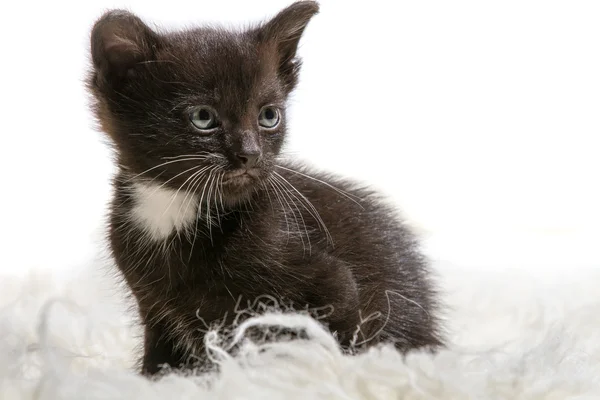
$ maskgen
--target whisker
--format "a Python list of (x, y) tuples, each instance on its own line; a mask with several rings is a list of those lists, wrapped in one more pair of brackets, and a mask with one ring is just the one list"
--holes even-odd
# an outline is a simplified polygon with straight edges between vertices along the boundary
[[(212, 166), (214, 167), (210, 169), (209, 175), (203, 187), (201, 196), (199, 204), (199, 208), (198, 215), (202, 215), (202, 207), (204, 200), (204, 194), (206, 191), (207, 186), (209, 183), (216, 169), (220, 167), (216, 166)], [(211, 244), (213, 244), (212, 233), (212, 228), (210, 222), (210, 210), (208, 199), (208, 192), (207, 194), (207, 210), (206, 214), (207, 218), (207, 223), (209, 231), (209, 235), (211, 242)]]
[[(188, 258), (188, 262), (190, 261), (193, 254), (193, 251), (196, 239), (198, 232), (199, 214), (197, 208), (195, 219), (195, 224), (193, 234), (192, 244), (190, 248), (190, 253)], [(195, 193), (202, 183), (202, 175), (200, 175), (191, 186), (191, 193)], [(201, 199), (200, 198), (199, 204), (195, 207), (199, 207)], [(190, 204), (193, 197), (189, 201), (188, 206)]]
[[(211, 166), (206, 166), (200, 170), (195, 172), (192, 176), (188, 178), (184, 184), (191, 181), (186, 190), (186, 194), (183, 200), (180, 205), (178, 212), (180, 214), (182, 208), (186, 203), (186, 208), (185, 213), (187, 213), (189, 206), (193, 200), (194, 194), (193, 188), (197, 180), (201, 178), (202, 174)], [(188, 196), (190, 198), (188, 201)]]
[(151, 171), (164, 166), (178, 162), (191, 161), (201, 161), (204, 159), (194, 158), (196, 157), (192, 158), (188, 158), (177, 160), (173, 160), (165, 162), (150, 168), (138, 174), (131, 177), (124, 181), (125, 182), (129, 182), (134, 179)]
[(217, 172), (217, 178), (215, 181), (215, 191), (214, 200), (215, 208), (217, 216), (217, 222), (220, 229), (222, 230), (219, 212), (218, 201), (220, 197), (221, 201), (221, 206), (222, 204), (222, 199), (220, 187), (220, 182), (222, 181), (224, 173)]
[(147, 60), (145, 61), (140, 61), (136, 63), (139, 64), (145, 64), (162, 63), (171, 63), (177, 65), (178, 65), (175, 61), (169, 60)]
[[(210, 202), (210, 197), (213, 196), (215, 197), (215, 206), (216, 204), (216, 194), (215, 194), (217, 179), (218, 181), (219, 171), (223, 168), (219, 166), (215, 169), (214, 174), (212, 178), (209, 186), (209, 190), (207, 194), (207, 218), (209, 225), (209, 232), (211, 239), (212, 244), (212, 220)], [(219, 218), (218, 209), (216, 206), (215, 211), (217, 215), (218, 226), (221, 227)]]
[[(287, 234), (288, 240), (289, 243), (290, 227), (289, 222), (287, 217), (287, 213), (279, 194), (271, 179), (271, 177), (269, 177), (269, 179), (265, 182), (267, 183), (273, 188), (274, 192), (281, 207), (282, 212), (283, 212), (286, 224), (287, 230), (288, 236)], [(267, 192), (268, 194), (268, 189)]]
[(223, 181), (225, 174), (226, 173), (222, 173), (220, 174), (219, 191), (220, 203), (222, 211), (225, 212), (225, 209), (223, 201)]
[[(186, 209), (187, 210), (191, 204), (193, 200), (196, 193), (197, 188), (201, 185), (202, 181), (202, 177), (206, 174), (206, 170), (210, 168), (212, 166), (207, 167), (201, 171), (199, 171), (203, 173), (197, 175), (195, 179), (190, 183), (188, 193), (190, 194), (190, 198), (187, 202)], [(185, 199), (184, 197), (184, 204), (187, 198), (187, 194)], [(198, 207), (198, 204), (196, 204), (195, 207)], [(196, 219), (197, 217), (197, 211), (196, 213)]]
[(192, 158), (197, 157), (205, 159), (210, 157), (217, 158), (224, 158), (223, 156), (217, 153), (213, 153), (204, 151), (200, 151), (194, 154), (183, 154), (175, 156), (169, 156), (161, 157), (162, 159), (171, 160), (182, 158), (186, 158), (190, 157)]
[(355, 200), (363, 200), (359, 196), (349, 193), (330, 184), (326, 182), (311, 176), (295, 170), (279, 165), (275, 165), (275, 167), (280, 168), (285, 170), (302, 176), (322, 184), (330, 188), (352, 201), (360, 207), (364, 209), (364, 207)]
[[(286, 191), (282, 183), (274, 179), (273, 183), (277, 185), (281, 191), (282, 195), (287, 196), (296, 209), (302, 221), (307, 238), (308, 243), (309, 253), (310, 255), (312, 249), (310, 239), (304, 218), (301, 212), (296, 204), (290, 195), (288, 191)], [(292, 211), (295, 222), (296, 220), (296, 225), (299, 227), (298, 219), (296, 218), (296, 214), (290, 206), (290, 210)], [(302, 242), (303, 246), (303, 253), (307, 252), (306, 251), (304, 240), (302, 237), (302, 234), (300, 234), (300, 238)], [(289, 207), (289, 202), (287, 202), (286, 197), (284, 199)], [(274, 177), (269, 177), (272, 178)]]
[[(210, 167), (204, 166), (201, 170), (197, 171), (185, 180), (182, 185), (178, 188), (174, 195), (171, 198), (171, 200), (167, 208), (163, 214), (170, 208), (176, 198), (178, 194), (181, 190), (195, 175), (200, 174), (204, 171)], [(186, 191), (187, 193), (178, 210), (178, 217), (180, 214), (181, 208), (184, 202), (188, 195), (189, 191)], [(199, 166), (197, 167), (201, 167), (203, 166)]]
[[(282, 176), (276, 172), (273, 171), (274, 177), (278, 177), (282, 180), (281, 182), (286, 184), (293, 190), (298, 194), (303, 201), (300, 202), (306, 209), (317, 221), (322, 227), (326, 235), (332, 246), (334, 245), (333, 240), (331, 235), (323, 220), (317, 210), (311, 202), (297, 189), (288, 181)], [(313, 212), (310, 211), (306, 206), (310, 207)]]
[[(269, 202), (272, 212), (275, 212), (270, 194), (265, 182), (262, 182), (261, 185), (264, 191), (268, 198)], [(270, 179), (270, 178), (271, 177), (267, 178)]]
[[(218, 169), (216, 169), (213, 178), (212, 178), (210, 183), (209, 188), (207, 195), (207, 201), (208, 221), (209, 225), (212, 225), (212, 222), (210, 214), (210, 203), (211, 195), (214, 195), (215, 199), (215, 207), (217, 198), (214, 192), (215, 188), (216, 190), (215, 183), (216, 182), (218, 175)], [(217, 216), (218, 219), (218, 209), (216, 210)], [(219, 227), (220, 225), (220, 220), (219, 222)]]
[[(195, 166), (190, 168), (176, 175), (164, 182), (157, 186), (149, 196), (153, 195), (160, 189), (170, 182), (178, 177), (195, 169), (202, 167), (201, 165), (197, 165)], [(176, 193), (174, 194), (178, 194), (177, 193), (181, 187), (180, 187)], [(175, 198), (175, 195), (172, 197)]]

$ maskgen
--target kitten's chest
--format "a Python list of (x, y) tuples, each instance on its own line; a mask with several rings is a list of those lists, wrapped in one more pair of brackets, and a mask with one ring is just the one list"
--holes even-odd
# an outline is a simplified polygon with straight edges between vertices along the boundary
[(268, 227), (264, 227), (259, 218), (252, 225), (242, 217), (232, 214), (222, 216), (217, 223), (208, 224), (206, 220), (196, 217), (184, 227), (178, 231), (173, 224), (171, 231), (163, 236), (160, 229), (166, 229), (166, 221), (158, 221), (154, 230), (149, 230), (146, 225), (148, 221), (140, 223), (134, 219), (137, 212), (134, 208), (127, 213), (114, 211), (111, 226), (111, 246), (118, 265), (123, 272), (133, 280), (138, 279), (142, 280), (167, 278), (171, 281), (181, 281), (186, 283), (205, 282), (210, 286), (212, 282), (227, 280), (251, 280), (259, 273), (265, 278), (273, 271), (287, 263), (277, 237), (272, 236)]
[(136, 184), (125, 189), (117, 190), (111, 217), (111, 239), (113, 251), (118, 265), (132, 287), (152, 284), (158, 291), (163, 285), (159, 282), (168, 282), (168, 287), (181, 286), (207, 291), (227, 285), (246, 289), (265, 286), (282, 287), (292, 281), (302, 282), (297, 265), (308, 265), (308, 259), (316, 247), (305, 237), (308, 229), (293, 229), (293, 217), (279, 215), (275, 209), (257, 201), (251, 207), (217, 214), (199, 206), (197, 199), (150, 184)]

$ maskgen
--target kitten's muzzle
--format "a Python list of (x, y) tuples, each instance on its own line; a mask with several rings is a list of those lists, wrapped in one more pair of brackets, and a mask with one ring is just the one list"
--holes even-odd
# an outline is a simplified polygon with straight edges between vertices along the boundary
[(243, 182), (250, 180), (258, 179), (260, 175), (259, 169), (255, 168), (242, 168), (231, 171), (225, 173), (223, 183), (236, 182), (236, 181)]

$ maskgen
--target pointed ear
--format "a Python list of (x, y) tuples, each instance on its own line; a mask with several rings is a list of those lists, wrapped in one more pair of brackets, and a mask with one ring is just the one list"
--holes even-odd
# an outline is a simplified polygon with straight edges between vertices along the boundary
[(153, 59), (159, 40), (158, 35), (154, 32), (136, 16), (126, 11), (120, 10), (113, 10), (104, 14), (94, 25), (91, 36), (91, 51), (92, 59), (97, 75), (98, 84), (109, 82), (124, 81), (127, 77), (134, 76), (133, 67), (139, 62)]
[(300, 1), (294, 3), (278, 13), (275, 17), (259, 28), (259, 41), (267, 43), (272, 43), (276, 45), (279, 66), (279, 74), (285, 85), (288, 93), (296, 86), (301, 61), (296, 58), (296, 53), (300, 39), (308, 23), (313, 16), (318, 13), (319, 7), (318, 3), (314, 1)]

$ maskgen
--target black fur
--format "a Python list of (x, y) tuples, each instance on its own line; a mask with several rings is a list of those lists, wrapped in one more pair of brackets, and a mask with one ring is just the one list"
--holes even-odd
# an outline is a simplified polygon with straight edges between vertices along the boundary
[[(401, 350), (441, 345), (434, 292), (426, 263), (418, 250), (417, 242), (389, 206), (385, 206), (376, 194), (349, 181), (309, 171), (280, 157), (286, 131), (285, 100), (297, 84), (300, 63), (295, 54), (302, 33), (319, 6), (313, 1), (296, 2), (268, 22), (238, 33), (213, 27), (166, 33), (153, 31), (137, 17), (125, 11), (109, 11), (95, 24), (91, 38), (92, 68), (88, 84), (95, 100), (94, 109), (103, 130), (107, 133), (115, 147), (119, 171), (116, 178), (109, 233), (113, 257), (137, 301), (145, 330), (145, 349), (142, 369), (145, 374), (157, 373), (161, 364), (177, 367), (187, 364), (190, 355), (202, 353), (203, 325), (231, 315), (237, 301), (268, 295), (301, 308), (332, 306), (333, 312), (325, 321), (343, 345), (370, 345), (390, 340)], [(196, 221), (160, 240), (155, 240), (131, 217), (136, 199), (131, 186), (141, 182), (153, 182), (200, 199)], [(202, 104), (218, 113), (218, 126), (210, 132), (198, 131), (190, 121), (190, 113)], [(275, 129), (265, 129), (257, 123), (261, 107), (271, 105), (279, 110), (281, 121)]]

